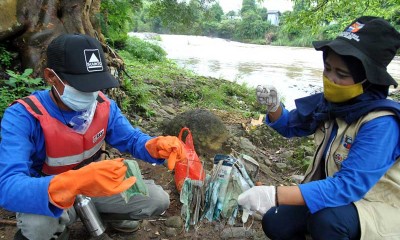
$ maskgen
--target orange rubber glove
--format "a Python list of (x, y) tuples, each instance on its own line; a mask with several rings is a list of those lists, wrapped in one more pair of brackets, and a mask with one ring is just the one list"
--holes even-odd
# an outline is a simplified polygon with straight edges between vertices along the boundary
[(124, 158), (118, 158), (113, 160), (105, 160), (91, 163), (77, 170), (72, 170), (56, 175), (50, 182), (48, 190), (49, 198), (50, 202), (56, 206), (64, 209), (72, 206), (75, 200), (76, 195), (81, 194), (91, 197), (109, 196), (120, 193), (126, 190), (136, 182), (136, 178), (132, 177), (125, 179), (127, 168), (123, 162)]
[(185, 148), (183, 142), (174, 136), (160, 136), (150, 140), (146, 142), (145, 146), (150, 155), (154, 158), (162, 158), (167, 159), (168, 170), (173, 170), (175, 166), (176, 162), (186, 159), (186, 153)]

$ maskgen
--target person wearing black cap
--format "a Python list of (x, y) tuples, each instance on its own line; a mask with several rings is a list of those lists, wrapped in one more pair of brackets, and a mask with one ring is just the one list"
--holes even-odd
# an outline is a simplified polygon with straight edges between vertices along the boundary
[(285, 137), (306, 136), (314, 134), (316, 152), (302, 183), (297, 186), (256, 186), (239, 195), (238, 202), (245, 210), (256, 211), (264, 215), (262, 222), (264, 231), (270, 239), (306, 239), (306, 235), (311, 235), (312, 239), (400, 239), (400, 103), (387, 99), (390, 85), (397, 87), (397, 83), (386, 69), (400, 47), (400, 33), (383, 18), (368, 16), (364, 16), (354, 20), (335, 40), (313, 42), (315, 49), (323, 52), (323, 92), (295, 100), (296, 108), (290, 112), (284, 108), (276, 88), (272, 86), (258, 86), (256, 90), (257, 100), (267, 108), (267, 116), (266, 123)]
[[(135, 195), (126, 201), (120, 193), (130, 188), (136, 181), (136, 177), (126, 177), (127, 167), (124, 159), (101, 160), (102, 146), (106, 143), (122, 152), (127, 152), (136, 158), (155, 164), (163, 164), (166, 158), (169, 169), (173, 169), (176, 162), (185, 158), (185, 150), (180, 140), (174, 136), (166, 136), (152, 137), (131, 126), (114, 101), (103, 94), (101, 90), (120, 86), (118, 82), (109, 72), (102, 47), (96, 39), (82, 34), (64, 34), (55, 38), (49, 45), (47, 51), (47, 66), (44, 70), (44, 77), (52, 90), (35, 91), (32, 95), (16, 101), (6, 109), (1, 124), (0, 161), (0, 206), (10, 211), (17, 212), (18, 229), (15, 239), (53, 239), (68, 234), (66, 226), (77, 220), (73, 206), (76, 195), (81, 194), (91, 197), (99, 212), (120, 214), (122, 220), (109, 222), (114, 229), (126, 232), (138, 230), (138, 222), (130, 219), (136, 220), (159, 215), (169, 207), (169, 195), (151, 180), (144, 181), (149, 196)], [(100, 239), (110, 239), (104, 233)]]

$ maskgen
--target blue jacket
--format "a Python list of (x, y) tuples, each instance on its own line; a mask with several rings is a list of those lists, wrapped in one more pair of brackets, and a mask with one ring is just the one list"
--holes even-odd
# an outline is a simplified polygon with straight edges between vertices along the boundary
[[(0, 160), (0, 206), (10, 211), (45, 215), (55, 217), (59, 217), (63, 210), (54, 206), (49, 202), (48, 193), (48, 189), (49, 183), (53, 176), (42, 177), (37, 170), (41, 168), (45, 159), (45, 144), (42, 130), (38, 121), (20, 104), (16, 103), (7, 108), (4, 114), (1, 125)], [(123, 115), (114, 101), (110, 100), (110, 111), (107, 130), (105, 140), (108, 144), (122, 152), (130, 153), (134, 157), (152, 163), (160, 164), (164, 162), (151, 157), (145, 147), (145, 143), (152, 138), (148, 135), (143, 133), (137, 128), (132, 127), (127, 118)], [(77, 113), (73, 111), (66, 111), (60, 110), (52, 100), (48, 90), (33, 93), (39, 100), (47, 110), (51, 116), (62, 122), (69, 122), (72, 117)]]
[[(272, 124), (267, 117), (266, 123), (278, 132), (285, 137), (306, 136), (312, 134), (321, 121), (327, 120), (329, 118), (341, 117), (349, 124), (368, 112), (375, 110), (391, 110), (397, 115), (393, 116), (386, 116), (373, 119), (362, 126), (359, 131), (351, 149), (351, 153), (343, 163), (340, 171), (332, 177), (299, 185), (300, 190), (305, 201), (312, 214), (326, 207), (336, 207), (346, 205), (362, 198), (395, 162), (400, 155), (400, 137), (399, 114), (400, 104), (392, 101), (381, 99), (372, 99), (366, 100), (368, 94), (360, 97), (360, 101), (361, 105), (339, 106), (334, 107), (330, 106), (330, 111), (316, 111), (316, 108), (326, 108), (327, 104), (320, 93), (312, 96), (302, 99), (296, 103), (297, 109), (290, 111), (284, 109), (280, 118)], [(343, 184), (347, 185), (338, 190), (338, 186), (343, 186)], [(331, 141), (336, 133), (331, 134)]]

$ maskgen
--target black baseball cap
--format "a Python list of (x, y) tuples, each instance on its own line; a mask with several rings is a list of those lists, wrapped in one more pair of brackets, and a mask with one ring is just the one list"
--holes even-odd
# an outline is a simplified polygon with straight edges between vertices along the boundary
[(400, 45), (400, 33), (384, 19), (378, 17), (368, 16), (363, 16), (358, 18), (345, 28), (345, 30), (336, 37), (336, 39), (329, 41), (314, 41), (313, 45), (315, 49), (325, 51), (327, 46), (328, 47), (340, 55), (355, 57), (361, 61), (364, 67), (366, 76), (368, 81), (374, 84), (387, 86), (394, 85), (396, 88), (398, 84), (387, 71), (387, 67), (394, 57)]
[(108, 70), (107, 64), (105, 58), (101, 45), (98, 40), (90, 36), (82, 34), (62, 34), (54, 39), (49, 45), (47, 49), (47, 66), (55, 71), (60, 78), (66, 80), (71, 86), (80, 91), (87, 92), (91, 92), (120, 86), (118, 80), (114, 78)]

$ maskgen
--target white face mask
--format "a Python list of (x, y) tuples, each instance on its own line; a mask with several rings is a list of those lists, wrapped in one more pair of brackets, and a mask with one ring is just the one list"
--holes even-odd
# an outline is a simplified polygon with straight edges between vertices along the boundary
[(82, 111), (89, 110), (89, 109), (95, 102), (98, 96), (98, 91), (94, 92), (82, 92), (68, 85), (65, 85), (63, 82), (54, 71), (53, 72), (64, 86), (64, 91), (62, 96), (54, 86), (54, 88), (59, 96), (62, 102), (71, 109), (75, 111)]

